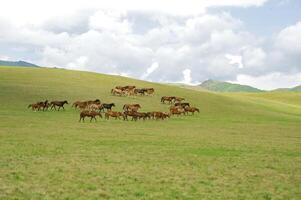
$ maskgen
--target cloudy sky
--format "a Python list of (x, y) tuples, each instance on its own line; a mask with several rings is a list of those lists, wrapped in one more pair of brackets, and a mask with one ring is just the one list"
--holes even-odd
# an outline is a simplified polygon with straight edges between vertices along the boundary
[(251, 85), (263, 89), (271, 89), (279, 87), (288, 87), (301, 85), (301, 0), (154, 0), (150, 1), (134, 0), (112, 0), (108, 1), (94, 0), (75, 0), (71, 1), (53, 0), (30, 0), (24, 1), (10, 0), (1, 2), (0, 13), (0, 60), (23, 60), (35, 63), (43, 66), (92, 71), (103, 73), (116, 74), (157, 82), (181, 82), (189, 84), (195, 84), (208, 79), (226, 80), (238, 83)]

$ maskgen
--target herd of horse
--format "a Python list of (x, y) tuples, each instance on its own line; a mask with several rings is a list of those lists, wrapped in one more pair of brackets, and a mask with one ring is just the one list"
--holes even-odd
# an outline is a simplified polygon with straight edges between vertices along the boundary
[(52, 110), (57, 110), (58, 107), (58, 112), (61, 108), (65, 109), (64, 106), (66, 104), (68, 104), (68, 101), (64, 100), (66, 101), (51, 101), (49, 104), (48, 100), (44, 101), (35, 103), (29, 105), (28, 108), (32, 108), (32, 110), (36, 110), (38, 111), (42, 110), (44, 111), (49, 109), (50, 108)]
[[(195, 112), (199, 113), (199, 109), (191, 106), (189, 102), (182, 102), (186, 99), (182, 97), (170, 96), (163, 96), (161, 99), (161, 103), (165, 104), (168, 103), (170, 104), (169, 112), (154, 111), (148, 112), (139, 112), (142, 107), (140, 104), (126, 104), (122, 107), (122, 111), (113, 111), (114, 103), (102, 103), (99, 99), (84, 101), (76, 101), (71, 105), (75, 109), (80, 110), (80, 117), (79, 122), (84, 122), (86, 117), (90, 118), (90, 123), (93, 119), (97, 122), (96, 117), (102, 118), (102, 112), (106, 120), (111, 119), (109, 118), (128, 120), (130, 116), (132, 121), (143, 120), (151, 119), (162, 120), (169, 118), (173, 115), (177, 116), (184, 115), (188, 115), (188, 113), (194, 114)], [(64, 105), (69, 103), (66, 100), (62, 101), (53, 101), (49, 102), (47, 100), (40, 102), (34, 103), (29, 105), (28, 108), (30, 108), (34, 111), (47, 111), (48, 109), (53, 110), (53, 109), (58, 111), (62, 108), (65, 111)], [(118, 86), (111, 90), (115, 90), (127, 92), (133, 91), (135, 95), (136, 94), (147, 95), (154, 95), (154, 88), (145, 88), (139, 89), (134, 86)], [(112, 91), (111, 94), (116, 95)]]
[(155, 88), (136, 88), (136, 86), (116, 86), (115, 88), (111, 89), (111, 93), (112, 95), (123, 96), (129, 96), (142, 95), (140, 96), (149, 95), (154, 95), (155, 90), (153, 89)]

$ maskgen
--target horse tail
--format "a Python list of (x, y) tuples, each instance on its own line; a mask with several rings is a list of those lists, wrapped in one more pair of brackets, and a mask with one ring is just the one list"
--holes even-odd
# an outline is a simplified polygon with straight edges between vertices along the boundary
[(28, 108), (32, 107), (32, 104), (30, 104), (29, 103)]

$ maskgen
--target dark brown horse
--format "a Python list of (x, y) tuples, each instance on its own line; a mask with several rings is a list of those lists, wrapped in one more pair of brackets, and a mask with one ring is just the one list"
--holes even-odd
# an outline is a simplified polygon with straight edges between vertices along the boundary
[(144, 88), (140, 89), (136, 88), (135, 90), (134, 88), (134, 94), (139, 95), (137, 94), (144, 95), (145, 95), (146, 89), (142, 89)]
[(175, 106), (180, 106), (184, 108), (186, 107), (190, 107), (190, 104), (186, 102), (184, 103), (175, 103)]
[(64, 105), (69, 103), (65, 100), (66, 101), (54, 101), (50, 102), (51, 107), (51, 111), (54, 107), (55, 111), (57, 106), (58, 107), (58, 111), (61, 109), (59, 108), (63, 108), (65, 111)]

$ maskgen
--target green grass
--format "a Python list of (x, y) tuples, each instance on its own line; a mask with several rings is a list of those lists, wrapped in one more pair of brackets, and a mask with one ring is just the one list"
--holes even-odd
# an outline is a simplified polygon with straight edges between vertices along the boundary
[[(212, 199), (301, 199), (301, 94), (292, 92), (286, 93), (279, 92), (251, 94), (238, 93), (232, 94), (203, 92), (141, 81), (115, 76), (59, 69), (46, 69), (0, 67), (0, 199)], [(45, 99), (74, 101), (99, 98), (104, 102), (114, 102), (118, 106), (114, 109), (119, 111), (124, 103), (140, 103), (145, 111), (161, 110), (168, 111), (168, 106), (159, 103), (162, 95), (184, 96), (192, 105), (200, 108), (200, 114), (184, 117), (174, 117), (165, 121), (126, 122), (117, 120), (99, 120), (95, 123), (78, 123), (79, 112), (74, 110), (68, 104), (66, 111), (33, 112), (27, 108), (27, 104)], [(109, 90), (116, 85), (133, 85), (141, 87), (154, 87), (156, 91), (155, 97), (119, 97), (111, 96)]]

